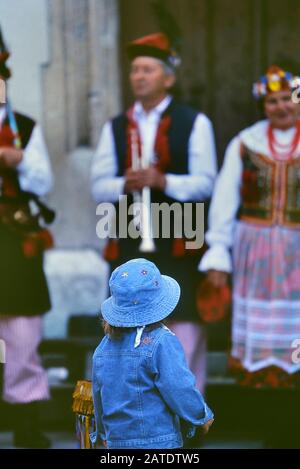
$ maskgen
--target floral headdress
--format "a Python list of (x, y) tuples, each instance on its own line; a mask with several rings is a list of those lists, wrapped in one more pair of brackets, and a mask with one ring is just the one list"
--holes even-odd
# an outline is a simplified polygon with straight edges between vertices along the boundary
[(283, 91), (287, 90), (292, 92), (300, 87), (300, 77), (296, 76), (289, 72), (285, 71), (276, 65), (271, 65), (267, 70), (265, 75), (260, 77), (258, 81), (253, 84), (253, 95), (255, 99), (260, 99), (274, 92)]

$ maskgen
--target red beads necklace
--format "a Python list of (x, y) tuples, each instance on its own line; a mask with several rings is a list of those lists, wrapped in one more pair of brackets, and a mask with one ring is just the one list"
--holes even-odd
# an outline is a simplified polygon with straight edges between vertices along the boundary
[[(287, 160), (293, 155), (299, 143), (300, 139), (300, 120), (298, 120), (296, 126), (296, 130), (293, 138), (291, 142), (287, 144), (282, 144), (276, 140), (274, 133), (273, 128), (271, 124), (269, 124), (267, 134), (269, 147), (272, 154), (276, 159)], [(282, 151), (277, 151), (276, 147), (282, 149)]]

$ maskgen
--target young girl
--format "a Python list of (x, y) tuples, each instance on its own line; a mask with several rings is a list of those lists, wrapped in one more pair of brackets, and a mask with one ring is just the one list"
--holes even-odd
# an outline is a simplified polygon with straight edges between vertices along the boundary
[[(192, 438), (195, 434), (197, 427), (202, 427), (202, 432), (206, 433), (213, 421), (213, 414), (206, 404), (201, 394), (195, 386), (195, 378), (187, 367), (182, 347), (173, 333), (161, 323), (176, 307), (180, 296), (180, 287), (173, 278), (161, 274), (153, 263), (144, 259), (135, 259), (127, 262), (113, 271), (109, 284), (112, 296), (102, 303), (102, 315), (104, 319), (105, 336), (95, 351), (93, 359), (93, 395), (96, 423), (96, 432), (91, 435), (92, 444), (96, 445), (102, 442), (108, 448), (179, 448), (183, 446), (183, 437)], [(183, 426), (187, 430), (183, 436), (181, 429)]]

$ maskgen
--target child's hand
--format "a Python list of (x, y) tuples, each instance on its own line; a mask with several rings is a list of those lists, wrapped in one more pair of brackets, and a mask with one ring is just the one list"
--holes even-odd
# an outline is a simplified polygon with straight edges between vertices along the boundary
[(214, 419), (211, 419), (202, 426), (200, 428), (203, 435), (207, 434), (210, 428), (214, 421)]

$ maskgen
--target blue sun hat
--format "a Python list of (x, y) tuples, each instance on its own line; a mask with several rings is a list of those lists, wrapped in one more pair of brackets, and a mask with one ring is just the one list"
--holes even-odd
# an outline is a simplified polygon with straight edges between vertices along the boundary
[(103, 318), (111, 325), (117, 327), (142, 327), (162, 320), (168, 316), (175, 309), (180, 297), (180, 287), (176, 280), (166, 275), (162, 275), (154, 263), (142, 258), (138, 258), (129, 261), (116, 268), (112, 273), (109, 282), (111, 296), (103, 302), (101, 309)]

